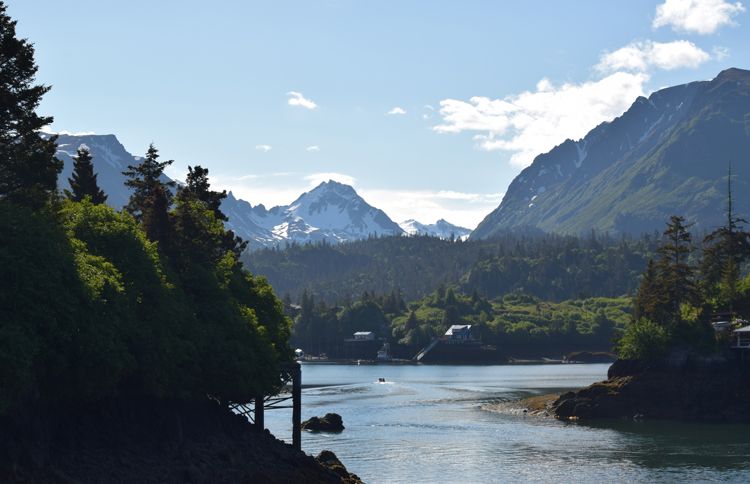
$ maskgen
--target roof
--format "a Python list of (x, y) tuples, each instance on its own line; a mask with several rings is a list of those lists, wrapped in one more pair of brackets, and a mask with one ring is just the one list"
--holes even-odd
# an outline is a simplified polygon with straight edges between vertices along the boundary
[(471, 329), (471, 325), (451, 325), (449, 329), (446, 331), (445, 335), (448, 336), (453, 335), (455, 331), (456, 332), (470, 331)]
[(745, 326), (736, 330), (732, 331), (735, 333), (750, 333), (750, 324), (749, 326)]

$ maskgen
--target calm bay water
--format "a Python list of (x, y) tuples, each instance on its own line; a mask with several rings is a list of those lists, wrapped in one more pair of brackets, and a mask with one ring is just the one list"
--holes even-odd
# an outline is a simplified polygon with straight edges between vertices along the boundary
[[(614, 422), (590, 424), (560, 422), (556, 420), (499, 413), (486, 409), (491, 403), (582, 387), (606, 377), (607, 365), (463, 366), (406, 366), (386, 365), (370, 366), (303, 364), (303, 419), (331, 412), (342, 414), (346, 430), (340, 434), (303, 433), (303, 450), (314, 455), (323, 449), (333, 450), (349, 469), (368, 483), (513, 482), (750, 482), (750, 426), (685, 424), (662, 422)], [(291, 414), (289, 410), (266, 411), (266, 426), (279, 438), (291, 442)], [(378, 383), (378, 377), (386, 378), (386, 383)]]

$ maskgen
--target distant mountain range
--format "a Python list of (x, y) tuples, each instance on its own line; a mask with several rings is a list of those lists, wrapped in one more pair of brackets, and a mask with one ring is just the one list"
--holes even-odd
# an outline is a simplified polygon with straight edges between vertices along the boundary
[(723, 222), (726, 203), (727, 169), (732, 165), (735, 210), (750, 219), (750, 70), (727, 69), (710, 81), (693, 82), (656, 91), (647, 98), (640, 96), (624, 114), (610, 122), (602, 123), (578, 141), (568, 140), (547, 153), (540, 155), (512, 181), (499, 207), (489, 214), (471, 234), (471, 238), (479, 239), (514, 230), (533, 229), (577, 235), (594, 229), (601, 232), (638, 234), (662, 229), (670, 214), (684, 215), (697, 231), (710, 230)]
[[(356, 193), (353, 187), (333, 181), (328, 181), (301, 195), (290, 204), (267, 209), (262, 204), (253, 206), (248, 202), (237, 198), (230, 192), (222, 205), (222, 209), (228, 217), (227, 227), (249, 242), (250, 250), (293, 242), (300, 243), (325, 241), (332, 244), (363, 239), (373, 236), (395, 236), (416, 233), (444, 238), (465, 237), (470, 231), (441, 220), (435, 224), (427, 225), (411, 220), (406, 231), (393, 221), (381, 210), (370, 205)], [(129, 165), (139, 163), (141, 158), (130, 154), (114, 135), (81, 135), (59, 134), (57, 157), (64, 161), (64, 169), (59, 179), (61, 188), (69, 188), (68, 179), (72, 174), (73, 159), (79, 146), (86, 145), (91, 151), (100, 186), (108, 196), (107, 203), (120, 210), (127, 202), (131, 193), (124, 185), (125, 177), (121, 174)]]
[(222, 205), (222, 209), (229, 218), (228, 227), (240, 236), (260, 246), (271, 246), (288, 241), (301, 243), (325, 241), (335, 243), (362, 239), (371, 236), (389, 236), (402, 235), (403, 230), (381, 210), (373, 207), (363, 200), (351, 186), (332, 181), (322, 183), (312, 190), (303, 194), (289, 205), (274, 207), (268, 210), (262, 205), (252, 206), (247, 202), (237, 199), (231, 193)]
[(435, 224), (424, 224), (412, 219), (410, 219), (398, 224), (407, 235), (423, 235), (441, 238), (442, 239), (464, 239), (468, 237), (472, 230), (466, 228), (454, 225), (443, 219), (439, 219)]

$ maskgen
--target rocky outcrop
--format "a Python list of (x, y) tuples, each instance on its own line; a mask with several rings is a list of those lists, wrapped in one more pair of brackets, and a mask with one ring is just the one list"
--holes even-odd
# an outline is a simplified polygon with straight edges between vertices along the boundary
[(316, 459), (273, 437), (268, 431), (258, 432), (246, 419), (213, 402), (139, 401), (104, 402), (73, 408), (27, 409), (24, 414), (0, 418), (0, 482), (67, 483), (278, 483), (299, 482), (332, 483), (360, 483), (359, 477), (349, 473), (333, 453), (325, 452)]
[(317, 417), (315, 416), (301, 423), (301, 429), (316, 432), (340, 432), (345, 429), (342, 418), (339, 414), (333, 413), (328, 413), (322, 417)]
[(333, 452), (328, 450), (322, 450), (316, 458), (316, 459), (321, 465), (329, 469), (341, 477), (342, 482), (355, 484), (361, 482), (360, 478), (354, 474), (349, 473), (345, 467)]
[(736, 363), (703, 361), (697, 364), (684, 364), (672, 367), (668, 364), (646, 365), (636, 362), (618, 360), (610, 369), (608, 380), (596, 383), (579, 391), (564, 393), (551, 406), (552, 414), (561, 419), (598, 419), (602, 418), (657, 419), (716, 422), (750, 422), (750, 370)]

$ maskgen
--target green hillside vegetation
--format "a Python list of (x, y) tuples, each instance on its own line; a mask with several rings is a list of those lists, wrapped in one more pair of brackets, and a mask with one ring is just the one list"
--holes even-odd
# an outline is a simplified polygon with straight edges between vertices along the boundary
[(55, 157), (55, 137), (43, 138), (39, 131), (53, 119), (38, 116), (35, 111), (47, 87), (34, 84), (33, 45), (15, 37), (15, 23), (5, 14), (6, 6), (0, 1), (0, 52), (3, 62), (0, 90), (3, 114), (0, 118), (0, 415), (30, 405), (58, 406), (115, 397), (154, 397), (168, 399), (205, 399), (207, 395), (222, 401), (247, 401), (274, 388), (278, 384), (280, 364), (292, 359), (287, 343), (291, 325), (269, 283), (244, 271), (238, 257), (245, 245), (225, 229), (215, 202), (227, 194), (210, 191), (206, 169), (190, 169), (187, 185), (174, 196), (159, 179), (166, 162), (157, 162), (158, 152), (152, 146), (140, 165), (128, 168), (129, 184), (135, 189), (128, 212), (119, 213), (101, 203), (105, 199), (86, 160), (81, 160), (68, 199), (60, 198), (56, 181), (62, 165)]
[(286, 294), (293, 300), (298, 300), (306, 289), (318, 299), (331, 304), (356, 300), (363, 292), (387, 294), (396, 287), (407, 300), (420, 299), (435, 290), (440, 284), (456, 286), (460, 291), (469, 294), (475, 291), (488, 298), (501, 297), (512, 292), (523, 292), (544, 300), (558, 301), (590, 297), (611, 297), (635, 293), (641, 273), (652, 256), (659, 239), (658, 235), (647, 235), (638, 239), (610, 237), (593, 233), (583, 238), (569, 236), (508, 234), (490, 240), (468, 241), (453, 241), (424, 236), (375, 238), (333, 246), (329, 244), (291, 245), (284, 249), (269, 249), (243, 254), (243, 260), (253, 273), (265, 275), (279, 294)]
[(631, 318), (631, 299), (627, 297), (611, 298), (593, 298), (555, 302), (545, 302), (525, 294), (511, 294), (489, 300), (475, 293), (469, 296), (441, 286), (431, 294), (419, 300), (406, 303), (396, 291), (382, 297), (366, 293), (359, 301), (339, 306), (331, 306), (317, 302), (305, 292), (295, 323), (292, 339), (293, 344), (310, 352), (336, 356), (340, 353), (342, 341), (351, 337), (355, 331), (371, 331), (388, 342), (408, 347), (406, 355), (428, 344), (435, 337), (443, 335), (451, 324), (470, 324), (474, 326), (474, 333), (486, 344), (496, 345), (505, 355), (518, 357), (531, 355), (558, 356), (570, 351), (581, 350), (609, 351)]

